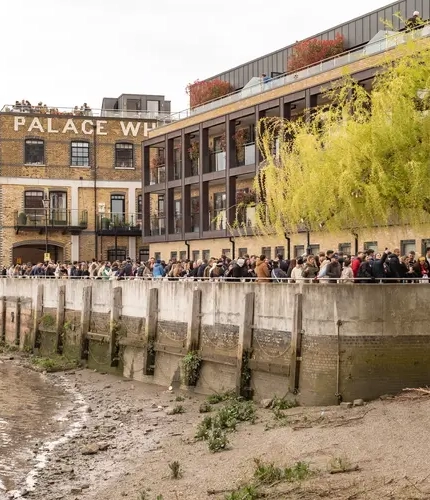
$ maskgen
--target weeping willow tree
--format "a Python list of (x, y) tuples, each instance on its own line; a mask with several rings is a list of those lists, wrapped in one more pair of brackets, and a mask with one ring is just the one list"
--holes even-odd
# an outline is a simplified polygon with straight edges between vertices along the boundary
[(259, 123), (258, 142), (264, 161), (254, 184), (260, 200), (255, 223), (263, 234), (293, 232), (302, 225), (311, 230), (334, 230), (384, 225), (392, 223), (406, 223), (415, 225), (430, 221), (430, 112), (430, 61), (430, 47), (423, 41), (409, 40), (401, 49), (401, 56), (386, 62), (374, 80), (371, 95), (350, 77), (345, 76), (340, 83), (325, 92), (330, 104), (306, 112), (304, 117), (296, 121), (276, 119), (264, 119)]

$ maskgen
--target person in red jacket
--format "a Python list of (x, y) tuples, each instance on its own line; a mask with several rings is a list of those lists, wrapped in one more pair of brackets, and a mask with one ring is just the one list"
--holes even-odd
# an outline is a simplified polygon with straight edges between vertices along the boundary
[(364, 260), (364, 252), (360, 252), (356, 255), (358, 256), (353, 260), (351, 267), (355, 278), (357, 278), (359, 269), (361, 264)]

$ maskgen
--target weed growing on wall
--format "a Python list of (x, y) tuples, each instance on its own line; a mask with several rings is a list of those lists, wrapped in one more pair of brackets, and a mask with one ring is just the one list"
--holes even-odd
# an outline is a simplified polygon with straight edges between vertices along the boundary
[(200, 373), (202, 359), (197, 351), (190, 351), (182, 360), (182, 375), (183, 383), (188, 386), (196, 386)]

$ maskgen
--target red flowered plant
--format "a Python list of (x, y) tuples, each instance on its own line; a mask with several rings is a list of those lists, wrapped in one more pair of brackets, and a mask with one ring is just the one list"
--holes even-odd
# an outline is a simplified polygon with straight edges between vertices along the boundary
[(197, 80), (193, 83), (188, 84), (186, 91), (190, 98), (190, 107), (194, 108), (207, 102), (218, 98), (228, 94), (234, 91), (233, 86), (228, 82), (218, 79), (208, 81), (201, 81)]
[(293, 72), (310, 65), (344, 52), (344, 38), (342, 34), (337, 34), (334, 40), (320, 40), (315, 38), (296, 43), (293, 54), (288, 60), (287, 65), (287, 72)]

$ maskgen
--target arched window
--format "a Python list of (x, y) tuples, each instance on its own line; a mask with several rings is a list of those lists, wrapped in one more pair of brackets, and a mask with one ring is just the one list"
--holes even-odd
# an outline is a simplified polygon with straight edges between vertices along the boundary
[(129, 143), (117, 143), (115, 146), (115, 168), (120, 169), (134, 169), (134, 157), (133, 144)]
[(44, 141), (40, 139), (25, 139), (25, 164), (30, 165), (42, 165), (45, 163), (44, 148)]

